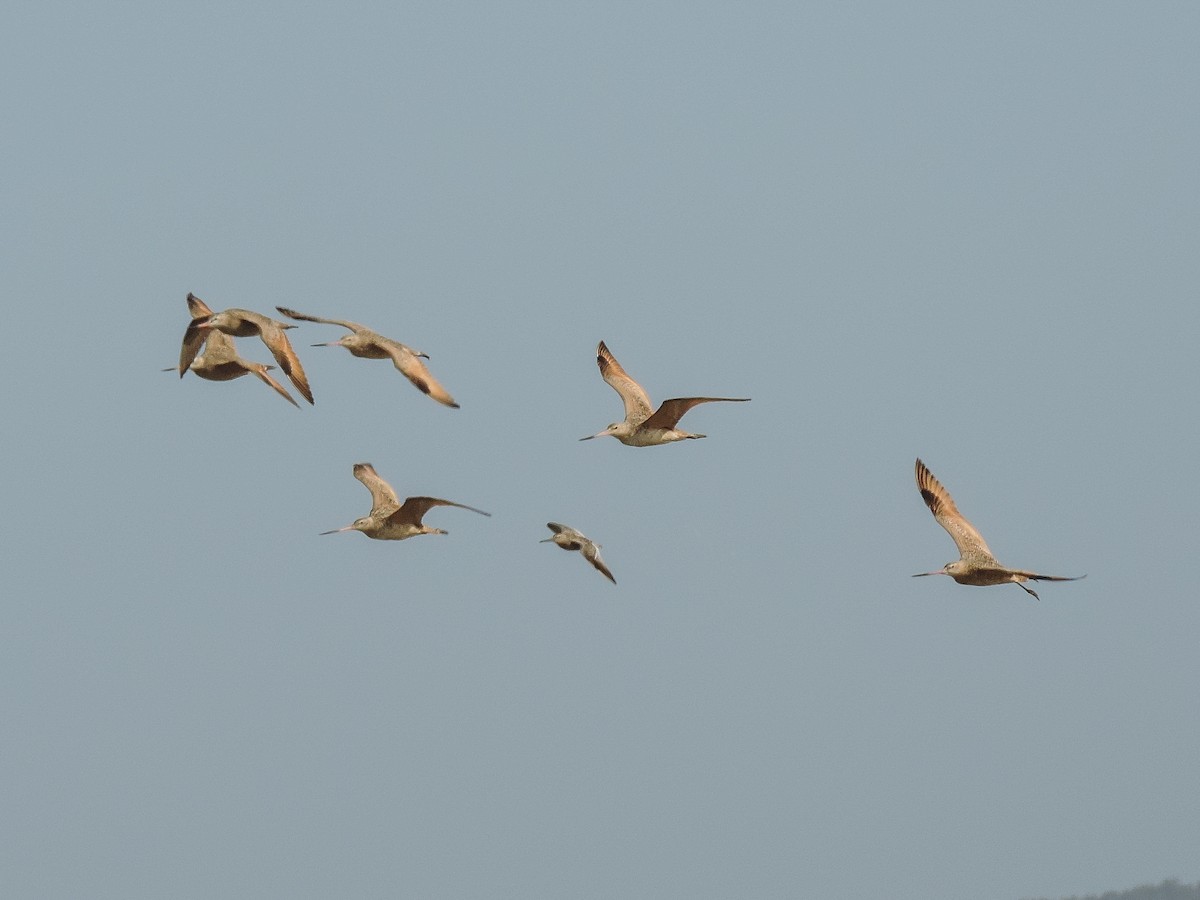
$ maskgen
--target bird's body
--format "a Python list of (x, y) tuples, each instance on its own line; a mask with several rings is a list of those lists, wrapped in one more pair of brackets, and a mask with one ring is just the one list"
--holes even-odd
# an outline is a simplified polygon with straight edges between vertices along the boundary
[(1040, 599), (1035, 591), (1025, 586), (1026, 581), (1063, 581), (1078, 580), (1086, 576), (1069, 577), (1051, 576), (1005, 567), (994, 557), (980, 533), (959, 511), (949, 493), (918, 457), (915, 468), (917, 485), (924, 501), (936, 520), (951, 536), (960, 552), (960, 559), (946, 564), (940, 571), (920, 573), (912, 577), (947, 574), (960, 584), (980, 586), (1015, 583), (1036, 599)]
[(193, 311), (193, 318), (184, 335), (178, 369), (182, 377), (198, 354), (207, 334), (213, 330), (235, 337), (258, 336), (271, 352), (280, 367), (308, 402), (313, 403), (313, 396), (303, 369), (284, 331), (296, 327), (251, 311), (233, 308), (217, 313), (210, 312), (197, 316), (196, 312), (200, 307), (207, 308), (200, 299), (189, 293), (188, 302)]
[(691, 397), (668, 399), (654, 411), (646, 391), (625, 372), (602, 340), (597, 347), (597, 362), (603, 378), (621, 397), (625, 410), (625, 419), (621, 422), (613, 423), (601, 432), (579, 439), (587, 440), (603, 436), (613, 436), (625, 445), (637, 447), (656, 446), (683, 440), (703, 438), (707, 435), (686, 432), (675, 426), (687, 411), (700, 404), (711, 402), (747, 402), (748, 398)]
[(372, 497), (372, 508), (369, 514), (344, 527), (320, 533), (324, 535), (349, 531), (359, 531), (371, 538), (379, 540), (402, 540), (422, 534), (448, 534), (444, 530), (427, 526), (422, 523), (423, 515), (435, 506), (451, 506), (465, 509), (487, 516), (491, 514), (478, 509), (443, 499), (428, 497), (409, 497), (401, 504), (393, 488), (378, 475), (370, 463), (358, 463), (353, 466), (353, 476), (367, 487)]
[(340, 326), (350, 331), (338, 341), (319, 344), (313, 346), (342, 346), (356, 357), (370, 359), (390, 359), (397, 370), (422, 392), (448, 407), (459, 408), (459, 404), (431, 374), (422, 360), (429, 355), (382, 335), (357, 323), (308, 315), (283, 307), (276, 307), (279, 312), (293, 319)]
[(611, 572), (604, 563), (599, 554), (600, 546), (578, 531), (568, 526), (553, 522), (549, 522), (546, 526), (554, 532), (553, 536), (538, 542), (552, 542), (561, 548), (570, 551), (577, 551), (602, 574), (615, 584), (615, 579)]
[[(200, 355), (196, 356), (188, 369), (201, 378), (213, 381), (229, 381), (252, 373), (278, 393), (294, 406), (299, 406), (284, 387), (267, 373), (275, 367), (241, 358), (237, 353), (231, 338), (219, 331), (211, 330)], [(176, 371), (174, 366), (165, 371)]]

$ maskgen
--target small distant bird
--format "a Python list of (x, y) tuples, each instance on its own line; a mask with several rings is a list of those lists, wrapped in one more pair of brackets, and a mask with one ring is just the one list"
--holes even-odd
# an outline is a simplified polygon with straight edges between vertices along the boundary
[(610, 571), (604, 563), (599, 554), (600, 546), (578, 531), (568, 526), (548, 521), (547, 527), (553, 531), (554, 535), (538, 542), (554, 542), (557, 546), (570, 551), (579, 551), (595, 568), (616, 585), (615, 579)]
[(625, 421), (611, 424), (601, 432), (579, 439), (586, 440), (604, 436), (613, 436), (625, 445), (639, 447), (655, 446), (682, 440), (703, 438), (707, 435), (690, 433), (676, 428), (677, 423), (687, 411), (700, 404), (710, 402), (747, 402), (749, 398), (692, 397), (670, 399), (663, 402), (653, 414), (650, 400), (645, 390), (625, 372), (602, 340), (597, 347), (597, 362), (603, 378), (621, 397), (625, 408)]
[[(298, 408), (298, 404), (285, 389), (267, 373), (273, 366), (258, 363), (243, 359), (237, 354), (233, 339), (218, 330), (209, 329), (203, 343), (203, 352), (195, 357), (188, 367), (192, 372), (203, 379), (215, 381), (228, 381), (252, 373)], [(192, 310), (194, 318), (202, 318), (213, 315), (213, 311), (198, 298), (189, 294), (189, 306)], [(176, 371), (177, 367), (168, 367), (162, 371)]]
[(983, 586), (1014, 582), (1036, 599), (1040, 599), (1037, 593), (1022, 583), (1028, 581), (1063, 581), (1078, 580), (1087, 576), (1067, 577), (1042, 575), (1033, 572), (1008, 568), (998, 562), (975, 527), (960, 513), (949, 493), (918, 457), (915, 467), (916, 479), (921, 496), (936, 520), (951, 536), (960, 552), (960, 559), (946, 564), (940, 571), (921, 573), (913, 576), (948, 575), (960, 584)]
[(372, 497), (372, 508), (369, 514), (356, 520), (348, 526), (320, 533), (324, 535), (349, 531), (359, 531), (374, 539), (381, 540), (402, 540), (422, 534), (448, 534), (445, 530), (422, 525), (422, 518), (432, 507), (447, 506), (462, 508), (490, 517), (490, 513), (472, 507), (446, 500), (430, 497), (409, 497), (401, 504), (391, 486), (378, 475), (370, 463), (358, 463), (353, 466), (354, 477), (367, 487)]
[[(214, 329), (234, 337), (258, 336), (271, 352), (280, 367), (307, 401), (312, 404), (313, 396), (301, 364), (285, 334), (285, 330), (296, 327), (248, 310), (232, 308), (218, 313), (211, 313), (193, 318), (184, 335), (178, 369), (182, 377), (198, 353), (208, 331)], [(194, 313), (198, 308), (196, 304), (205, 305), (194, 294), (188, 294), (188, 302)]]
[(355, 357), (374, 359), (391, 359), (396, 369), (422, 392), (448, 407), (459, 409), (459, 405), (454, 399), (430, 373), (422, 358), (428, 359), (428, 355), (382, 335), (354, 322), (324, 318), (303, 314), (287, 308), (276, 306), (277, 310), (284, 315), (297, 320), (336, 325), (346, 328), (351, 332), (337, 341), (316, 344), (312, 346), (343, 346)]

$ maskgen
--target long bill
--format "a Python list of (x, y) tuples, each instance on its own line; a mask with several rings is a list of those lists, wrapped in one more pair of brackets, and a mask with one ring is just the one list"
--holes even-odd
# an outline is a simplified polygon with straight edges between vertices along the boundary
[(320, 536), (349, 531), (354, 530), (353, 525), (348, 525), (341, 528), (319, 533)]
[(915, 574), (910, 577), (921, 577), (935, 575), (945, 575), (949, 574), (944, 569), (935, 571)]

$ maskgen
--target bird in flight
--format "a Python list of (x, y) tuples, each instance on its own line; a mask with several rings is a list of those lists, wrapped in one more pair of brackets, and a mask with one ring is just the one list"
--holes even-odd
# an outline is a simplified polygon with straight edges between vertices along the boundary
[(342, 528), (326, 531), (322, 535), (351, 531), (360, 531), (370, 538), (380, 540), (401, 540), (424, 534), (448, 534), (445, 530), (424, 525), (422, 521), (423, 517), (430, 509), (440, 506), (450, 506), (469, 510), (485, 516), (491, 516), (487, 512), (452, 501), (425, 496), (409, 497), (401, 504), (392, 487), (378, 475), (370, 463), (358, 463), (353, 466), (353, 475), (370, 491), (372, 498), (372, 507), (369, 514)]
[(544, 539), (538, 542), (551, 542), (568, 551), (578, 551), (588, 562), (613, 583), (616, 584), (615, 578), (600, 557), (600, 546), (578, 531), (568, 526), (548, 521), (547, 526), (554, 534), (549, 538)]
[(1025, 586), (1025, 581), (1065, 581), (1078, 580), (1086, 576), (1067, 577), (1043, 575), (1029, 571), (1005, 567), (996, 560), (980, 533), (959, 511), (949, 493), (918, 457), (915, 466), (916, 482), (922, 497), (937, 522), (950, 534), (960, 553), (960, 559), (946, 564), (942, 569), (932, 572), (919, 573), (913, 576), (948, 575), (960, 584), (982, 586), (1010, 583), (1015, 583), (1036, 599), (1041, 599), (1035, 591)]
[(703, 438), (707, 435), (686, 432), (676, 427), (683, 415), (697, 405), (712, 402), (747, 402), (749, 398), (696, 397), (675, 398), (664, 401), (657, 410), (653, 410), (648, 394), (637, 382), (628, 375), (608, 349), (602, 340), (597, 347), (597, 362), (604, 381), (616, 391), (624, 403), (625, 420), (611, 424), (601, 432), (579, 439), (586, 440), (604, 436), (613, 436), (625, 445), (638, 447), (655, 446), (682, 440)]
[(356, 323), (344, 320), (324, 318), (303, 314), (287, 308), (276, 306), (279, 312), (293, 319), (341, 326), (350, 332), (337, 341), (314, 344), (313, 346), (343, 346), (353, 355), (360, 358), (377, 359), (391, 359), (396, 369), (408, 379), (418, 390), (444, 405), (456, 409), (460, 406), (446, 390), (431, 374), (422, 359), (428, 359), (428, 355), (382, 335)]
[(233, 308), (216, 313), (196, 316), (196, 311), (205, 304), (192, 294), (188, 294), (188, 303), (193, 312), (193, 318), (184, 335), (178, 369), (181, 377), (191, 365), (211, 328), (233, 337), (258, 336), (271, 352), (279, 366), (309, 403), (313, 403), (313, 396), (303, 369), (284, 331), (296, 327), (248, 310)]
[[(216, 329), (208, 329), (206, 336), (202, 339), (202, 352), (193, 359), (188, 367), (192, 372), (203, 379), (215, 381), (228, 381), (252, 373), (273, 389), (294, 406), (299, 406), (284, 387), (266, 373), (275, 367), (243, 359), (237, 354), (233, 338)], [(188, 302), (194, 318), (203, 318), (213, 315), (213, 311), (201, 300), (193, 295), (189, 295)], [(169, 367), (163, 371), (176, 371), (178, 367)]]

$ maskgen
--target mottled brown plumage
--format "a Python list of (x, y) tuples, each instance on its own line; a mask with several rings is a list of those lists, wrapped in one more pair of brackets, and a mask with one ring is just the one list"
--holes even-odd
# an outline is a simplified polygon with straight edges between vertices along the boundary
[(182, 344), (179, 365), (180, 377), (184, 374), (195, 358), (209, 330), (216, 330), (234, 337), (258, 336), (271, 352), (279, 366), (306, 400), (313, 404), (313, 396), (303, 369), (284, 331), (296, 327), (248, 310), (233, 308), (217, 313), (210, 311), (197, 316), (196, 312), (208, 308), (196, 295), (188, 294), (188, 302), (194, 316), (185, 333)]
[(622, 368), (602, 340), (597, 347), (597, 362), (604, 381), (616, 391), (623, 401), (625, 413), (624, 421), (611, 424), (601, 432), (579, 439), (587, 440), (603, 436), (612, 436), (628, 446), (654, 446), (689, 439), (699, 439), (707, 436), (687, 432), (676, 428), (677, 423), (687, 411), (700, 404), (712, 402), (747, 402), (749, 398), (687, 397), (665, 400), (655, 412), (646, 391)]
[(552, 522), (548, 522), (546, 526), (554, 532), (553, 536), (538, 542), (552, 542), (563, 549), (571, 551), (578, 551), (589, 563), (616, 585), (615, 579), (599, 555), (600, 546), (578, 531), (568, 526)]
[[(201, 341), (201, 352), (192, 359), (188, 369), (201, 378), (213, 381), (226, 381), (236, 379), (252, 373), (294, 406), (299, 406), (288, 392), (266, 372), (274, 367), (244, 359), (237, 354), (234, 340), (219, 330), (198, 331)], [(189, 294), (188, 301), (194, 319), (212, 316), (212, 310), (197, 297)], [(163, 371), (176, 371), (178, 367), (169, 367)]]
[(398, 371), (402, 374), (419, 390), (440, 403), (452, 408), (459, 408), (459, 404), (431, 374), (422, 360), (427, 355), (354, 322), (308, 315), (286, 308), (276, 306), (277, 310), (284, 315), (297, 320), (342, 326), (351, 332), (337, 341), (317, 344), (312, 346), (343, 346), (353, 355), (360, 358), (377, 359), (390, 359)]
[(320, 533), (324, 535), (355, 530), (377, 540), (402, 540), (422, 534), (448, 534), (444, 530), (427, 526), (422, 523), (423, 516), (431, 509), (438, 506), (452, 506), (472, 511), (485, 516), (491, 516), (487, 512), (455, 502), (431, 497), (409, 497), (401, 504), (391, 486), (378, 475), (370, 463), (358, 463), (353, 466), (353, 475), (370, 490), (372, 498), (372, 508), (370, 513), (347, 526)]
[(915, 466), (916, 482), (922, 498), (938, 523), (949, 533), (960, 553), (960, 559), (946, 564), (940, 571), (921, 573), (913, 576), (948, 575), (961, 584), (981, 586), (1009, 583), (1015, 583), (1036, 599), (1040, 599), (1037, 593), (1022, 583), (1026, 581), (1063, 581), (1078, 580), (1086, 576), (1068, 577), (1044, 575), (1024, 570), (1011, 569), (1000, 564), (992, 554), (981, 534), (959, 511), (949, 493), (918, 457)]

